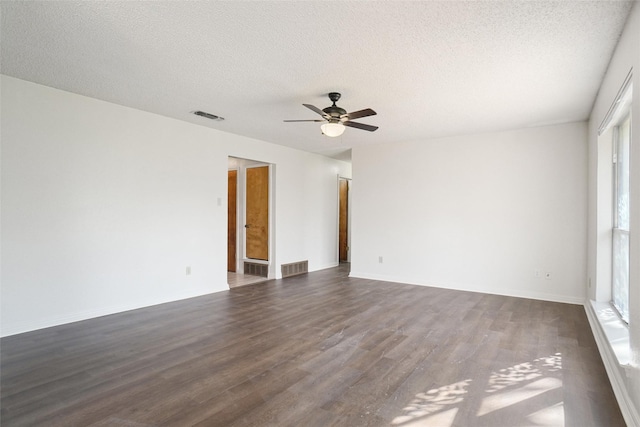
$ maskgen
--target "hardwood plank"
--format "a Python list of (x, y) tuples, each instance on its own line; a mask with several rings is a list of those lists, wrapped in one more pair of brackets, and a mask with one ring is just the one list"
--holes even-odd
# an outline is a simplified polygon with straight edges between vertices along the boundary
[(2, 426), (105, 426), (300, 426), (415, 425), (480, 426), (555, 425), (574, 426), (624, 426), (623, 422), (582, 306), (348, 278), (348, 263), (339, 267), (281, 280), (239, 287), (220, 293), (3, 338), (0, 342), (0, 397)]

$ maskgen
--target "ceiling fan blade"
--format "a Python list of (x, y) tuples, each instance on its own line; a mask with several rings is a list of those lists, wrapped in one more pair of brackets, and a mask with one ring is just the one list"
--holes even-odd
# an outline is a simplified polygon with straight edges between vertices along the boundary
[(314, 120), (282, 120), (285, 122), (324, 122), (327, 120), (316, 119), (312, 119)]
[(356, 122), (348, 121), (344, 122), (343, 121), (343, 125), (360, 129), (372, 132), (378, 129), (378, 127), (376, 126), (369, 125)]
[(356, 119), (364, 117), (376, 115), (377, 113), (373, 110), (369, 108), (361, 110), (355, 112), (347, 113), (345, 116), (350, 120)]
[(303, 104), (303, 105), (311, 110), (324, 117), (326, 117), (328, 116), (325, 112), (318, 108), (312, 105), (308, 104)]

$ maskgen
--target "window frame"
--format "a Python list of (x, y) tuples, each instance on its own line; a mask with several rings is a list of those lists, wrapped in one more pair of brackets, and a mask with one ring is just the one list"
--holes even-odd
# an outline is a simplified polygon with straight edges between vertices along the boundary
[[(611, 274), (611, 299), (610, 304), (621, 319), (628, 325), (629, 321), (629, 302), (630, 282), (629, 278), (630, 256), (629, 250), (630, 224), (625, 228), (620, 226), (620, 205), (619, 201), (621, 193), (621, 169), (625, 166), (629, 169), (632, 134), (632, 110), (631, 106), (632, 86), (628, 86), (623, 94), (616, 116), (613, 132), (613, 180), (612, 203), (613, 213), (612, 217)], [(619, 241), (623, 239), (626, 235), (626, 260), (624, 260), (626, 271), (623, 275), (627, 282), (622, 284), (626, 287), (626, 294), (621, 296), (616, 285), (620, 274), (617, 267), (621, 267), (616, 256)], [(621, 129), (623, 125), (627, 127), (626, 133), (627, 141), (622, 141)], [(630, 180), (625, 183), (627, 195), (627, 201), (629, 201)], [(627, 215), (630, 216), (630, 206), (627, 202)], [(621, 149), (624, 143), (628, 145), (626, 150)], [(627, 154), (624, 158), (620, 156)]]

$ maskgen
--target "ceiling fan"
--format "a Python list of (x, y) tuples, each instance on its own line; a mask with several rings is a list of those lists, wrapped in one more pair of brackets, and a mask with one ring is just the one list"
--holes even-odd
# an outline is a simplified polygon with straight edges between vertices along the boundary
[(336, 92), (332, 92), (327, 95), (334, 104), (321, 110), (321, 109), (309, 104), (302, 104), (306, 107), (323, 117), (323, 119), (307, 120), (284, 120), (284, 122), (327, 122), (320, 126), (323, 134), (330, 137), (336, 137), (341, 135), (344, 131), (346, 126), (373, 132), (379, 127), (355, 122), (351, 120), (364, 117), (376, 115), (375, 111), (369, 108), (354, 112), (348, 113), (344, 109), (337, 106), (336, 103), (340, 98), (341, 94)]

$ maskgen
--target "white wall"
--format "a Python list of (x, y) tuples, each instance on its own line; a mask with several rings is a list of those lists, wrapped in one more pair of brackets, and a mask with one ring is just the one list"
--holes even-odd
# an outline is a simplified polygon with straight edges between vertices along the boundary
[(589, 298), (606, 302), (609, 295), (611, 249), (607, 239), (603, 239), (602, 235), (610, 222), (610, 213), (604, 208), (598, 209), (598, 199), (603, 203), (610, 203), (610, 190), (602, 188), (602, 183), (598, 182), (598, 169), (611, 162), (610, 152), (598, 144), (598, 129), (630, 70), (634, 69), (633, 78), (631, 171), (630, 184), (631, 198), (630, 203), (631, 215), (630, 238), (630, 319), (628, 327), (631, 359), (631, 364), (625, 368), (619, 365), (609, 343), (595, 322), (594, 332), (617, 397), (628, 425), (640, 425), (640, 224), (640, 4), (636, 3), (631, 12), (622, 35), (601, 86), (589, 121), (589, 166), (588, 275), (593, 285), (588, 291)]
[[(340, 161), (199, 126), (2, 76), (2, 132), (2, 205), (1, 209), (2, 233), (1, 332), (3, 336), (87, 318), (228, 289), (226, 281), (226, 204), (228, 155), (276, 164), (276, 252), (273, 261), (277, 266), (307, 258), (311, 270), (337, 265), (337, 174), (350, 176), (350, 165)], [(190, 266), (193, 274), (186, 276), (186, 267)]]
[[(353, 149), (353, 229), (352, 276), (575, 303), (584, 303), (586, 278), (587, 140), (586, 122), (498, 133), (456, 137)], [(546, 272), (552, 273), (549, 281), (543, 277)]]

